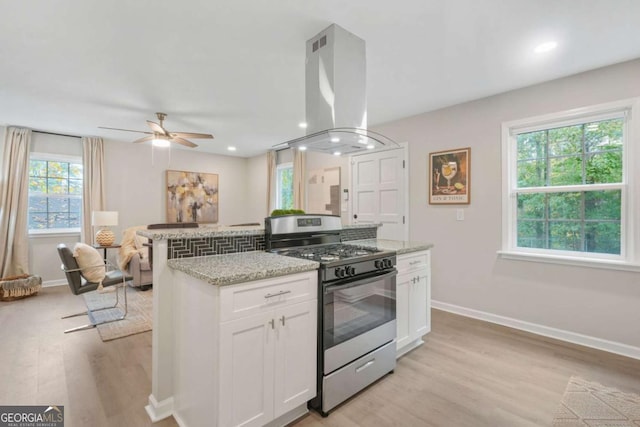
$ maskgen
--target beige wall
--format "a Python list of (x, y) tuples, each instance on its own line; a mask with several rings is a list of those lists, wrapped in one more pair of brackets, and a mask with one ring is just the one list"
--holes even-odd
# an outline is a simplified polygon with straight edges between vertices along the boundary
[(261, 155), (252, 157), (247, 159), (247, 193), (245, 209), (247, 217), (247, 222), (257, 222), (264, 225), (264, 218), (268, 216), (267, 197), (267, 160), (266, 153)]
[[(501, 122), (632, 97), (640, 96), (640, 60), (636, 60), (416, 116), (379, 126), (374, 129), (398, 141), (408, 141), (410, 164), (410, 231), (412, 239), (433, 242), (433, 299), (443, 302), (629, 345), (640, 348), (640, 273), (576, 267), (499, 259), (496, 253), (501, 246)], [(467, 206), (430, 206), (427, 202), (428, 152), (471, 146), (471, 204)], [(456, 221), (457, 208), (464, 208), (465, 221)]]
[(152, 149), (150, 145), (105, 141), (106, 190), (107, 210), (117, 210), (119, 214), (119, 226), (115, 229), (117, 237), (121, 235), (121, 231), (130, 226), (166, 222), (166, 170), (178, 170), (219, 174), (219, 224), (224, 225), (247, 222), (252, 217), (245, 207), (248, 186), (247, 159), (243, 158), (210, 154), (188, 150), (174, 149), (170, 151), (154, 148), (152, 161)]

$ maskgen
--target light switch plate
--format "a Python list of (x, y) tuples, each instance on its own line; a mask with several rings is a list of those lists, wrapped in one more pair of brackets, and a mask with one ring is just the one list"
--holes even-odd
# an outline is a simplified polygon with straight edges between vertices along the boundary
[(456, 212), (456, 219), (459, 221), (463, 221), (464, 219), (464, 210), (462, 209), (457, 209)]

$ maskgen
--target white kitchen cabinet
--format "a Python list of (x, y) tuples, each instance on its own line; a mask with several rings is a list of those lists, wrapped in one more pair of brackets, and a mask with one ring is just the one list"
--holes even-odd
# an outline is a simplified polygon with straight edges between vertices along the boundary
[[(262, 426), (305, 403), (316, 395), (317, 298), (301, 302), (276, 301), (261, 308), (258, 313), (222, 323), (220, 329), (220, 426)], [(235, 297), (241, 294), (247, 297), (246, 293), (265, 293), (264, 286), (253, 289), (236, 288)], [(291, 292), (281, 296), (295, 294)]]
[(175, 345), (171, 352), (174, 360), (172, 377), (173, 395), (173, 415), (181, 426), (189, 427), (210, 426), (214, 427), (284, 425), (308, 412), (306, 402), (316, 396), (317, 300), (317, 270), (232, 285), (215, 286), (179, 271), (174, 272), (172, 295), (174, 322)]
[(396, 300), (397, 340), (396, 345), (398, 357), (417, 347), (423, 343), (422, 337), (430, 331), (431, 316), (430, 251), (421, 251), (397, 256), (397, 264), (398, 274), (396, 282)]

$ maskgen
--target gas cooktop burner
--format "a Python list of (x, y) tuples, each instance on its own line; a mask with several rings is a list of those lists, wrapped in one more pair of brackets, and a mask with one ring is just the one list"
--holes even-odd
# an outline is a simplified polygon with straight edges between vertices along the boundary
[(323, 263), (365, 256), (381, 252), (380, 250), (376, 249), (347, 244), (330, 244), (328, 245), (321, 245), (317, 246), (301, 247), (291, 249), (287, 249), (277, 252), (281, 255), (289, 256), (307, 259)]

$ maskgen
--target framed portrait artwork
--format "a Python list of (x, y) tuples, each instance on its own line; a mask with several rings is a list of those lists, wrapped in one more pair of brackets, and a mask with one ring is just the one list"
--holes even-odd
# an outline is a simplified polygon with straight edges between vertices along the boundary
[(181, 222), (214, 223), (218, 222), (218, 174), (181, 171), (167, 170), (166, 175), (167, 207), (167, 222)]
[(428, 199), (430, 204), (470, 204), (470, 164), (471, 148), (462, 148), (458, 149), (429, 153), (429, 192)]

